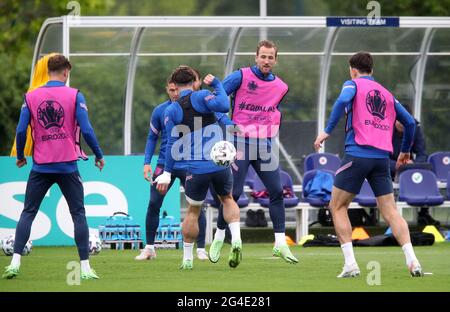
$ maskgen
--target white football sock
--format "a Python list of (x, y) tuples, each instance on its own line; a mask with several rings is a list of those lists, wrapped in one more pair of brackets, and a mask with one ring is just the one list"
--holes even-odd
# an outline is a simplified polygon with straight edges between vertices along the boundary
[(183, 255), (183, 260), (193, 260), (193, 251), (194, 243), (190, 243), (184, 242), (183, 245), (184, 254)]
[(286, 237), (284, 232), (282, 233), (274, 233), (275, 235), (275, 245), (276, 247), (280, 247), (284, 245), (287, 245), (286, 241)]
[(217, 228), (215, 233), (214, 238), (215, 240), (224, 241), (225, 237), (226, 230), (225, 229), (221, 229)]
[(404, 253), (406, 259), (406, 263), (408, 266), (414, 261), (418, 261), (414, 252), (413, 247), (411, 243), (407, 243), (402, 246), (402, 249)]
[(342, 244), (341, 247), (345, 260), (345, 265), (349, 266), (353, 264), (356, 264), (356, 260), (354, 255), (352, 242), (347, 242), (349, 243)]
[(240, 222), (233, 222), (228, 225), (231, 232), (231, 242), (233, 243), (241, 240), (240, 226)]
[(16, 253), (14, 253), (11, 261), (11, 265), (12, 265), (16, 267), (20, 267), (21, 261), (21, 255)]
[(150, 245), (148, 243), (145, 247), (145, 249), (148, 249), (154, 251), (155, 250), (155, 246), (154, 245)]
[(87, 273), (91, 271), (91, 266), (90, 268), (89, 260), (82, 260), (80, 261), (81, 265), (81, 269), (83, 273), (84, 272)]

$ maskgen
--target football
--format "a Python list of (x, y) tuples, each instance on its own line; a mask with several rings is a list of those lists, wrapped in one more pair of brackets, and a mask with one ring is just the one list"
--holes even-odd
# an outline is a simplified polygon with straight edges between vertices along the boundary
[(101, 240), (98, 236), (94, 234), (90, 234), (89, 237), (89, 253), (90, 255), (94, 255), (99, 254), (102, 248), (102, 244)]
[[(12, 256), (14, 253), (14, 241), (15, 237), (11, 234), (5, 238), (1, 241), (1, 247), (6, 256)], [(24, 247), (23, 252), (22, 250), (22, 255), (27, 255), (31, 253), (32, 249), (32, 242), (33, 241), (29, 240)]]
[(236, 160), (236, 155), (237, 153), (235, 148), (233, 144), (227, 141), (218, 141), (220, 142), (216, 142), (211, 150), (210, 155), (211, 158), (214, 163), (220, 166), (228, 167), (229, 166)]

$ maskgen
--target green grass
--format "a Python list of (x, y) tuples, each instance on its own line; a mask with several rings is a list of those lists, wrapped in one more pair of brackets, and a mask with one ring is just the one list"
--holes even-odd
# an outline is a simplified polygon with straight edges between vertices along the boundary
[[(271, 244), (244, 244), (243, 262), (235, 270), (229, 267), (227, 261), (230, 246), (225, 244), (223, 258), (216, 264), (194, 260), (194, 271), (184, 272), (178, 270), (182, 257), (182, 250), (158, 250), (157, 260), (138, 262), (133, 259), (137, 253), (133, 250), (117, 251), (104, 249), (99, 255), (91, 257), (91, 264), (102, 279), (91, 281), (83, 281), (77, 286), (67, 286), (66, 277), (69, 272), (66, 268), (68, 262), (77, 259), (76, 249), (72, 247), (35, 247), (31, 255), (22, 258), (22, 264), (19, 276), (12, 280), (0, 279), (0, 292), (13, 291), (158, 291), (166, 292), (183, 291), (205, 292), (212, 291), (315, 291), (450, 291), (450, 243), (444, 243), (429, 247), (415, 247), (416, 253), (425, 271), (434, 273), (421, 278), (411, 278), (407, 269), (401, 247), (377, 247), (355, 248), (355, 253), (362, 272), (362, 277), (351, 279), (337, 279), (336, 276), (340, 271), (343, 261), (340, 248), (327, 247), (317, 248), (305, 248), (297, 246), (293, 248), (293, 253), (299, 257), (300, 261), (298, 265), (289, 265), (280, 259), (271, 257)], [(366, 281), (369, 271), (366, 267), (370, 261), (378, 261), (381, 269), (381, 286), (369, 286)], [(1, 268), (9, 264), (11, 258), (1, 254), (0, 261)]]

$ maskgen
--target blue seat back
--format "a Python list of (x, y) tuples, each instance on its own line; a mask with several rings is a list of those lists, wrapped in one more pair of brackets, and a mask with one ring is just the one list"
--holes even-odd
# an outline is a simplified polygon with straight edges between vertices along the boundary
[(357, 194), (356, 198), (361, 197), (362, 197), (369, 198), (367, 197), (373, 198), (371, 197), (375, 198), (374, 192), (373, 191), (368, 181), (366, 180), (365, 180), (358, 195)]
[(364, 179), (364, 182), (359, 193), (354, 199), (353, 201), (358, 203), (362, 206), (369, 207), (376, 207), (377, 203), (376, 202), (376, 198), (372, 189), (368, 181)]
[(341, 159), (337, 156), (333, 154), (329, 153), (313, 153), (308, 155), (305, 159), (304, 164), (304, 173), (311, 170), (329, 170), (335, 172), (339, 168), (341, 163)]
[(432, 171), (420, 169), (411, 169), (401, 172), (399, 180), (399, 199), (402, 201), (408, 201), (408, 198), (414, 197), (416, 198), (422, 196), (425, 198), (428, 196), (439, 196), (440, 194), (439, 190), (437, 186), (437, 180), (435, 175)]
[(431, 154), (428, 158), (428, 162), (430, 162), (432, 166), (434, 172), (439, 181), (443, 181), (443, 182), (447, 181), (448, 173), (450, 170), (450, 151), (446, 151), (444, 152), (438, 152)]
[(290, 176), (286, 171), (280, 170), (280, 178), (282, 187), (289, 187), (293, 192), (293, 182), (291, 177)]

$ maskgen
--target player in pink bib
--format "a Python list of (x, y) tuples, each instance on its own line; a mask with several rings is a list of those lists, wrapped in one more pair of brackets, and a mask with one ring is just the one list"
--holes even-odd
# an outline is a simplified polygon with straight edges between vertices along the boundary
[[(257, 45), (255, 60), (256, 65), (237, 70), (223, 80), (224, 89), (232, 99), (232, 123), (238, 130), (235, 134), (234, 140), (238, 154), (237, 159), (232, 166), (233, 174), (233, 198), (237, 201), (243, 191), (245, 179), (249, 166), (253, 167), (268, 191), (270, 199), (269, 208), (270, 216), (272, 220), (275, 239), (273, 254), (292, 264), (298, 263), (297, 259), (291, 252), (286, 242), (285, 229), (285, 209), (276, 142), (273, 138), (277, 136), (281, 121), (281, 113), (278, 108), (288, 91), (288, 85), (272, 73), (272, 68), (276, 64), (278, 48), (272, 41), (264, 40)], [(211, 262), (217, 262), (219, 259), (227, 225), (223, 217), (222, 208), (220, 207), (214, 239), (209, 252)]]
[(28, 124), (31, 124), (33, 141), (33, 165), (27, 183), (24, 207), (16, 227), (15, 237), (14, 252), (11, 263), (5, 270), (3, 278), (12, 279), (18, 275), (21, 262), (21, 253), (30, 236), (31, 227), (44, 196), (53, 184), (58, 184), (68, 204), (70, 213), (74, 224), (74, 235), (81, 266), (80, 279), (98, 279), (96, 272), (90, 267), (89, 258), (89, 232), (85, 214), (83, 185), (77, 166), (78, 158), (87, 159), (79, 144), (80, 132), (95, 155), (95, 165), (101, 170), (104, 165), (103, 154), (98, 143), (93, 129), (88, 118), (86, 102), (83, 95), (77, 89), (66, 87), (66, 83), (72, 66), (67, 58), (60, 54), (49, 57), (48, 66), (49, 81), (43, 86), (29, 92), (25, 96), (16, 133), (17, 167), (21, 168), (28, 163), (24, 155), (24, 149)]
[(336, 277), (340, 278), (360, 276), (360, 271), (353, 253), (352, 238), (352, 228), (348, 215), (347, 210), (355, 195), (359, 193), (363, 182), (367, 179), (376, 197), (377, 205), (383, 217), (392, 229), (392, 233), (401, 246), (405, 256), (407, 265), (412, 276), (423, 276), (422, 269), (412, 247), (407, 223), (397, 211), (389, 168), (389, 154), (393, 152), (392, 143), (392, 136), (396, 119), (403, 125), (405, 130), (403, 136), (401, 150), (397, 160), (397, 167), (408, 162), (410, 155), (410, 150), (415, 128), (415, 120), (385, 87), (376, 82), (372, 76), (373, 68), (373, 60), (370, 53), (361, 51), (355, 54), (349, 59), (351, 81), (345, 82), (340, 95), (335, 103), (326, 129), (316, 139), (314, 143), (317, 152), (321, 147), (322, 142), (327, 139), (345, 111), (347, 117), (345, 147), (345, 155), (340, 168), (336, 171), (336, 175), (332, 192), (330, 204), (335, 230), (341, 245), (345, 261), (343, 271)]

